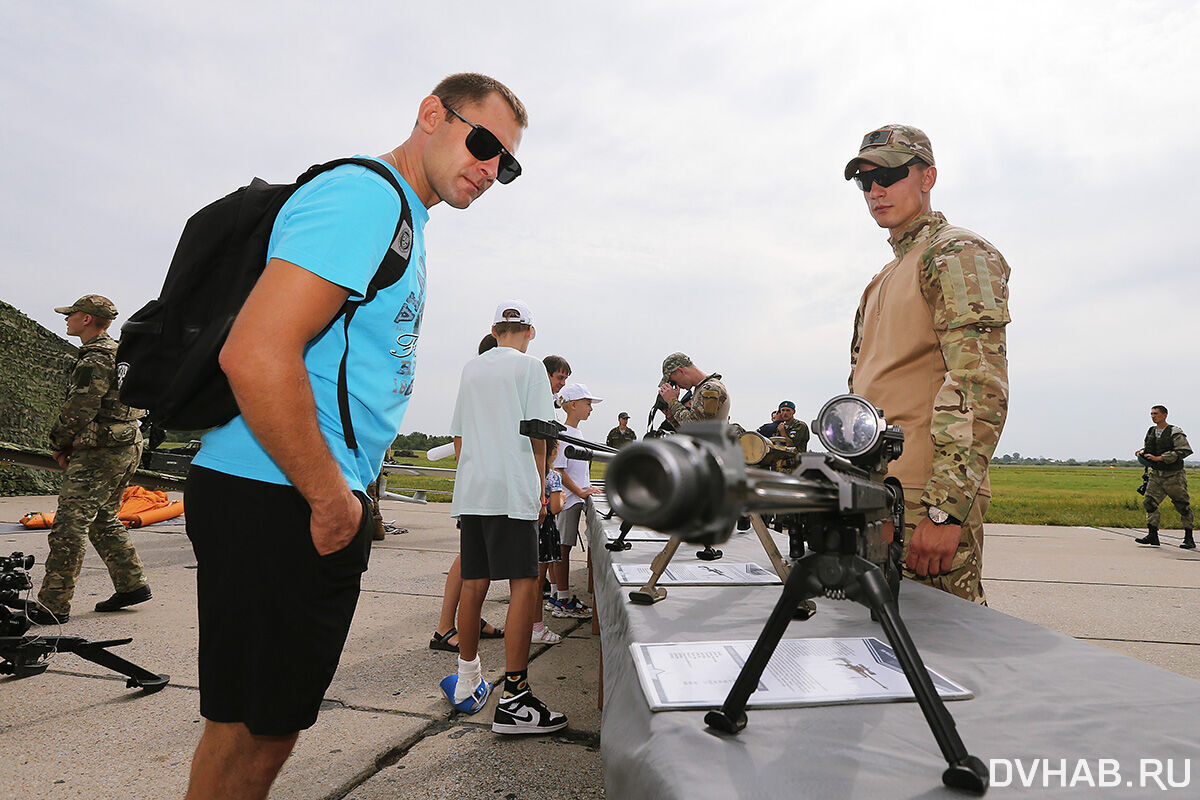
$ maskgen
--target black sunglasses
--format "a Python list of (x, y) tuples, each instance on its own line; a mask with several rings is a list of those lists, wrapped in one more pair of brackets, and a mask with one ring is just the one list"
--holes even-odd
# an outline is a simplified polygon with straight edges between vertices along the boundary
[(871, 190), (873, 182), (885, 188), (894, 184), (907, 177), (911, 166), (924, 163), (922, 159), (915, 157), (904, 164), (896, 167), (878, 167), (872, 170), (856, 172), (852, 177), (862, 192), (866, 192)]
[(496, 181), (502, 184), (509, 184), (522, 173), (521, 167), (513, 155), (507, 151), (497, 137), (486, 128), (472, 122), (453, 109), (443, 103), (446, 110), (470, 126), (472, 130), (467, 134), (465, 142), (468, 150), (473, 157), (481, 161), (488, 161), (500, 155)]

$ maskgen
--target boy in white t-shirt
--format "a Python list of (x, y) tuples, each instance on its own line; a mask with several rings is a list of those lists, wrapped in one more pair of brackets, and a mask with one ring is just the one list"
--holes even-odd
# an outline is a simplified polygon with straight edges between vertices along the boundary
[(532, 315), (523, 301), (511, 300), (497, 306), (492, 330), (499, 346), (472, 359), (463, 369), (450, 432), (455, 438), (457, 472), (451, 512), (461, 523), (460, 548), (463, 587), (458, 611), (459, 673), (446, 677), (440, 685), (455, 709), (474, 714), (485, 705), (492, 687), (483, 677), (478, 651), (481, 610), (490, 580), (510, 580), (510, 603), (505, 629), (505, 683), (492, 726), (494, 732), (512, 734), (553, 732), (567, 726), (566, 715), (551, 711), (533, 695), (528, 683), (528, 659), (534, 610), (538, 601), (538, 532), (546, 468), (545, 442), (520, 435), (518, 426), (523, 419), (552, 420), (554, 413), (544, 364), (524, 353), (535, 334)]
[[(590, 618), (591, 610), (569, 591), (570, 549), (578, 542), (581, 519), (586, 506), (586, 498), (601, 491), (590, 484), (590, 462), (565, 458), (565, 448), (561, 448), (552, 466), (562, 474), (565, 498), (564, 508), (557, 516), (556, 521), (561, 541), (562, 557), (555, 572), (556, 590), (544, 606), (556, 617)], [(590, 416), (594, 404), (602, 402), (602, 398), (594, 397), (584, 384), (574, 383), (565, 386), (558, 395), (560, 405), (567, 413), (565, 433), (582, 439), (578, 426)]]

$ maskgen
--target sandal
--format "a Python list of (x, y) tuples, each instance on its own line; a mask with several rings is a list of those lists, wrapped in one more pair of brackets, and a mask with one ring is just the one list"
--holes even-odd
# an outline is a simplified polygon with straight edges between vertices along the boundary
[(505, 634), (503, 628), (499, 628), (493, 625), (493, 633), (487, 633), (485, 629), (491, 624), (481, 618), (480, 627), (480, 639), (503, 639)]
[(455, 644), (451, 644), (449, 640), (458, 634), (456, 628), (453, 627), (444, 634), (439, 634), (435, 631), (428, 645), (429, 649), (455, 653), (460, 653), (459, 646)]

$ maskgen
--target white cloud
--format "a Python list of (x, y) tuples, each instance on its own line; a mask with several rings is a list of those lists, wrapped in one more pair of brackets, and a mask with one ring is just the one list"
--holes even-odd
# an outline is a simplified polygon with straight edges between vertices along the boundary
[(128, 315), (157, 292), (184, 220), (201, 205), (256, 176), (285, 181), (317, 161), (353, 152), (379, 153), (406, 138), (420, 97), (444, 74), (466, 68), (495, 74), (522, 95), (532, 115), (520, 154), (525, 174), (463, 213), (435, 207), (428, 232), (430, 292), (408, 429), (445, 430), (461, 364), (472, 354), (498, 297), (515, 293), (532, 303), (540, 324), (533, 352), (566, 354), (579, 378), (610, 399), (587, 425), (599, 438), (620, 409), (644, 420), (663, 355), (680, 348), (728, 379), (737, 420), (757, 426), (784, 396), (811, 417), (824, 399), (844, 389), (850, 324), (862, 288), (891, 252), (840, 171), (864, 132), (889, 121), (911, 121), (931, 133), (940, 171), (934, 206), (998, 244), (1013, 267), (1010, 343), (1014, 405), (999, 451), (1081, 458), (1123, 455), (1136, 446), (1149, 404), (1163, 402), (1183, 427), (1199, 425), (1190, 313), (1199, 286), (1190, 232), (1190, 146), (1200, 118), (1200, 15), (1194, 2), (1138, 2), (966, 4), (648, 2), (595, 5), (526, 2), (449, 4), (229, 2), (31, 4), (0, 0), (0, 147), (0, 296), (55, 331), (63, 328), (50, 309), (90, 290), (108, 293)]

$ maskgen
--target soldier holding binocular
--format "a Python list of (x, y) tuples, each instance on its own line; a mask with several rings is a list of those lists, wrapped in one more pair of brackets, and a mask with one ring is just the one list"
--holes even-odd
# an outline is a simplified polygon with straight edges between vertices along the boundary
[[(659, 395), (667, 405), (666, 416), (676, 427), (684, 422), (710, 420), (726, 421), (729, 417), (730, 407), (729, 394), (718, 373), (707, 374), (698, 368), (686, 354), (677, 351), (664, 359)], [(679, 401), (680, 389), (692, 390), (692, 398), (686, 403)]]

